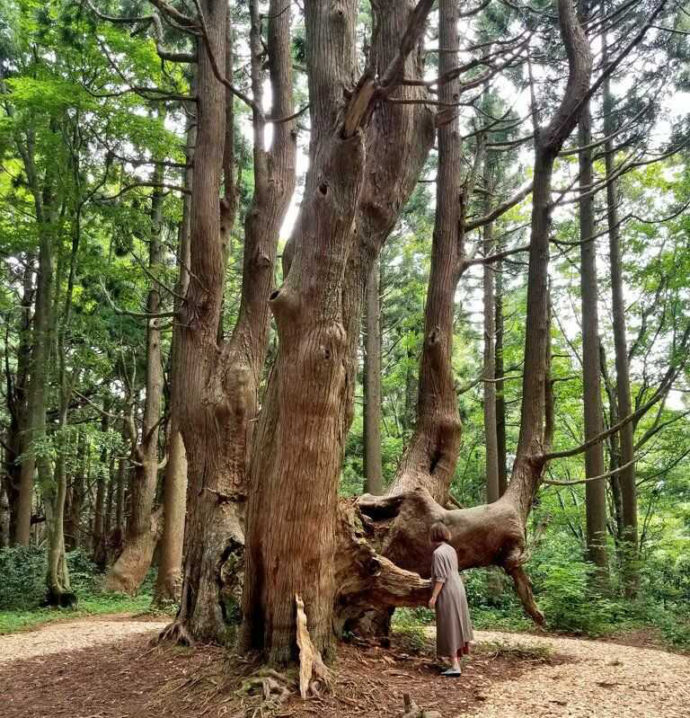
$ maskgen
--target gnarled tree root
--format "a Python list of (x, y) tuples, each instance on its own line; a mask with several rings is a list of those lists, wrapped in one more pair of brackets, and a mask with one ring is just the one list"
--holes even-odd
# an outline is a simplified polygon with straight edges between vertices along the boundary
[(185, 626), (184, 622), (176, 619), (159, 633), (156, 641), (160, 643), (165, 642), (169, 642), (175, 645), (188, 646), (193, 646), (195, 642), (191, 634)]
[(402, 718), (442, 718), (442, 714), (437, 711), (427, 711), (420, 709), (418, 705), (411, 698), (409, 694), (404, 694), (404, 712)]
[(294, 684), (288, 677), (269, 668), (262, 668), (255, 674), (244, 679), (241, 686), (234, 694), (242, 698), (246, 696), (258, 697), (259, 702), (247, 708), (245, 715), (251, 718), (259, 718), (265, 715), (265, 710), (270, 715), (280, 708), (291, 695)]

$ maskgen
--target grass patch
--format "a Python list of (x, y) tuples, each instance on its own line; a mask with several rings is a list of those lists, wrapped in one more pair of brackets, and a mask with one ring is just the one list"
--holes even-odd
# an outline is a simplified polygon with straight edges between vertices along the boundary
[[(0, 611), (0, 635), (31, 629), (44, 624), (60, 620), (72, 619), (95, 615), (122, 613), (148, 614), (151, 606), (151, 595), (143, 594), (133, 597), (122, 594), (98, 594), (80, 597), (76, 608), (71, 609), (49, 608), (38, 608), (22, 610), (6, 610)], [(155, 615), (161, 615), (160, 611)]]

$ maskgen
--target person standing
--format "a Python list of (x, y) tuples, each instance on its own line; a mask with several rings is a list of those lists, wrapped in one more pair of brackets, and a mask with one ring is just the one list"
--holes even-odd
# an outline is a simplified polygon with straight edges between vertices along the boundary
[(458, 561), (456, 551), (450, 544), (450, 531), (445, 524), (438, 522), (431, 525), (430, 538), (434, 548), (431, 572), (433, 591), (428, 608), (435, 609), (437, 632), (437, 655), (450, 658), (452, 666), (441, 675), (453, 677), (461, 675), (460, 656), (469, 653), (469, 643), (473, 638), (473, 631), (463, 582), (458, 571)]

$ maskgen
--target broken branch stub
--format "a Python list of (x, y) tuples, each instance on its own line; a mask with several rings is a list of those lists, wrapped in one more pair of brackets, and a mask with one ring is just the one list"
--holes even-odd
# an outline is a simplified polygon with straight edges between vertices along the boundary
[(300, 664), (299, 677), (299, 688), (302, 699), (306, 699), (310, 690), (313, 695), (318, 695), (320, 686), (330, 689), (331, 681), (330, 671), (324, 663), (320, 653), (314, 646), (308, 631), (307, 617), (305, 611), (304, 602), (297, 593), (295, 597), (296, 609), (296, 638), (299, 650), (299, 660)]

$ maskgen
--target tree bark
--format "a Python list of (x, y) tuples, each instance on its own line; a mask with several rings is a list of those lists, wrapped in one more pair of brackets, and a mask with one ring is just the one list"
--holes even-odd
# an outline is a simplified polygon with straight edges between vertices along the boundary
[(364, 372), (364, 453), (365, 492), (376, 495), (384, 494), (380, 431), (381, 409), (381, 341), (379, 279), (379, 265), (377, 261), (373, 266), (366, 285), (365, 313)]
[(128, 483), (128, 475), (129, 471), (128, 460), (123, 457), (119, 459), (116, 478), (115, 503), (115, 519), (114, 528), (108, 539), (108, 547), (109, 555), (118, 556), (122, 549), (125, 527), (126, 487)]
[[(579, 199), (581, 275), (584, 431), (586, 441), (603, 432), (603, 422), (601, 410), (601, 394), (598, 309), (598, 286), (596, 262), (596, 245), (594, 223), (594, 197), (589, 191), (593, 183), (592, 137), (590, 109), (588, 102), (583, 109), (578, 126), (578, 144), (583, 148), (579, 154), (579, 183), (581, 193), (587, 195)], [(608, 569), (608, 558), (606, 544), (606, 481), (588, 481), (585, 486), (586, 502), (587, 550), (589, 559), (597, 568), (598, 582), (602, 588), (607, 581)], [(605, 473), (604, 444), (599, 442), (585, 451), (585, 465), (586, 477), (600, 476)]]
[[(94, 528), (92, 538), (92, 554), (94, 562), (102, 571), (105, 567), (107, 558), (106, 547), (106, 515), (107, 511), (106, 500), (106, 488), (108, 460), (108, 451), (105, 446), (101, 452), (100, 461), (97, 471), (97, 488), (94, 519)], [(109, 429), (109, 418), (108, 414), (110, 406), (109, 396), (105, 396), (103, 402), (103, 416), (101, 422), (101, 430), (104, 435)]]

